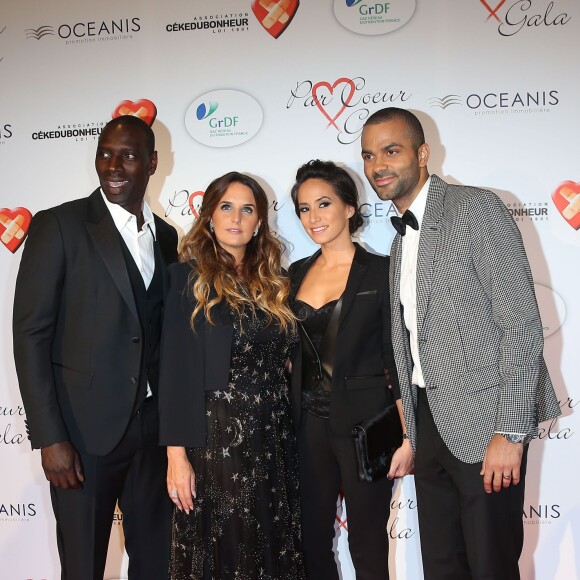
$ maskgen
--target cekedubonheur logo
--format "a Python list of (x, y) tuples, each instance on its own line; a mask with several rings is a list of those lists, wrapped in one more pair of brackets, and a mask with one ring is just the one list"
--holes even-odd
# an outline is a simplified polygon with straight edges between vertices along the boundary
[(241, 91), (230, 89), (223, 89), (209, 92), (202, 95), (192, 102), (186, 111), (185, 122), (186, 129), (195, 140), (204, 145), (212, 147), (232, 147), (246, 142), (258, 133), (263, 121), (263, 112), (259, 103), (250, 95)]
[(356, 33), (366, 35), (377, 35), (389, 33), (405, 25), (414, 14), (416, 6), (416, 0), (396, 0), (388, 2), (378, 2), (370, 0), (334, 0), (334, 12), (337, 19), (342, 26)]

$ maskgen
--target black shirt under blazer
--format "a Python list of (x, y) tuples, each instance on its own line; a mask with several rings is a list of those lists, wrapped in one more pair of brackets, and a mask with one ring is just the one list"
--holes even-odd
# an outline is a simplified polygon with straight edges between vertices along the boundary
[[(356, 243), (356, 249), (343, 297), (334, 356), (330, 411), (330, 426), (336, 434), (350, 436), (352, 428), (356, 423), (377, 414), (395, 398), (399, 398), (399, 387), (391, 341), (391, 323), (388, 280), (389, 258), (370, 253)], [(302, 353), (300, 343), (294, 351), (292, 358), (292, 396), (294, 419), (297, 426), (301, 418), (301, 395)], [(321, 254), (319, 250), (310, 257), (299, 260), (291, 265), (289, 271), (291, 282), (291, 301), (293, 302), (308, 271)], [(388, 370), (393, 391), (389, 389), (384, 369)]]
[(191, 261), (172, 265), (169, 269), (169, 290), (165, 304), (160, 361), (159, 403), (160, 445), (191, 447), (206, 447), (207, 425), (205, 409), (205, 391), (225, 390), (228, 386), (233, 336), (233, 324), (224, 302), (214, 306), (211, 311), (213, 325), (206, 320), (203, 312), (197, 315), (193, 331), (190, 322), (196, 302), (189, 290), (193, 282), (189, 278), (195, 274)]

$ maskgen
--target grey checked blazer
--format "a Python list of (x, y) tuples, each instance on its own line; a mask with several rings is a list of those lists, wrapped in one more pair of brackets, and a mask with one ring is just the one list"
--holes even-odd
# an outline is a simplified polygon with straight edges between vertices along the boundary
[[(419, 354), (427, 389), (426, 393), (435, 423), (447, 447), (461, 462), (472, 463), (482, 461), (486, 447), (495, 431), (525, 433), (527, 442), (536, 435), (538, 422), (560, 415), (560, 408), (543, 357), (543, 333), (529, 266), (519, 230), (501, 200), (492, 192), (472, 187), (449, 185), (433, 174), (428, 194), (426, 209), (420, 231), (417, 270), (417, 315)], [(416, 423), (417, 387), (411, 384), (412, 366), (408, 335), (404, 322), (400, 297), (401, 236), (396, 235), (391, 249), (390, 284), (392, 311), (392, 339), (408, 433), (412, 446), (416, 450)]]

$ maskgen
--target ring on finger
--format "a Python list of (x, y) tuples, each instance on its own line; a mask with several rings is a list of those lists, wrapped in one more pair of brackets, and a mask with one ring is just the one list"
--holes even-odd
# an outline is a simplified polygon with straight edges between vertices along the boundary
[(508, 480), (510, 480), (512, 477), (512, 475), (510, 474), (503, 474), (503, 479)]
[(171, 493), (170, 494), (172, 498), (176, 498), (178, 497), (178, 493), (177, 490), (171, 490)]

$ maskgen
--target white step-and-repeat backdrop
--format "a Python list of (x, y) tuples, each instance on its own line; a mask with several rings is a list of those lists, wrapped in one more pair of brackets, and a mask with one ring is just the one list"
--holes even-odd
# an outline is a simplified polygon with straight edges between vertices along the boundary
[[(15, 278), (30, 217), (38, 210), (89, 194), (98, 184), (92, 160), (101, 128), (115, 114), (133, 113), (153, 122), (160, 162), (147, 194), (153, 209), (184, 232), (192, 225), (205, 187), (215, 177), (233, 169), (256, 175), (270, 196), (272, 224), (287, 245), (287, 260), (292, 261), (315, 250), (290, 207), (289, 194), (297, 166), (313, 158), (332, 159), (362, 177), (359, 138), (363, 121), (377, 109), (391, 105), (413, 109), (423, 121), (432, 153), (429, 170), (452, 182), (483, 186), (500, 194), (521, 229), (532, 266), (546, 337), (546, 356), (564, 414), (558, 421), (543, 425), (539, 438), (532, 442), (524, 514), (526, 537), (521, 569), (524, 580), (580, 580), (580, 558), (574, 549), (580, 535), (580, 496), (578, 492), (579, 423), (574, 410), (580, 400), (579, 333), (580, 169), (577, 144), (580, 137), (580, 92), (578, 58), (580, 51), (580, 2), (576, 0), (300, 0), (123, 1), (2, 0), (0, 20), (0, 326), (0, 577), (10, 580), (53, 580), (60, 577), (52, 513), (38, 452), (30, 452), (13, 362), (10, 327)], [(392, 578), (422, 579), (413, 480), (410, 476), (396, 486), (390, 529)], [(388, 219), (394, 207), (378, 199), (362, 178), (358, 180), (368, 222), (359, 239), (377, 253), (387, 253), (394, 235)], [(115, 515), (106, 579), (125, 578), (126, 562), (122, 548), (121, 513)], [(339, 507), (336, 524), (343, 579), (355, 579), (346, 545), (348, 517)]]

